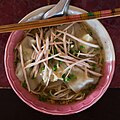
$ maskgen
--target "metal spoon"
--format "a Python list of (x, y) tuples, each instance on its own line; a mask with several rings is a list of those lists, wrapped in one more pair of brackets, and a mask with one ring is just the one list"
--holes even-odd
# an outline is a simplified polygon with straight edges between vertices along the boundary
[(51, 10), (49, 10), (44, 13), (42, 13), (42, 12), (37, 14), (34, 16), (33, 16), (26, 20), (26, 22), (29, 22), (42, 19), (46, 19), (52, 17), (66, 15), (68, 13), (69, 3), (70, 5), (70, 0), (61, 0), (53, 7), (49, 9)]
[(43, 19), (47, 19), (48, 18), (60, 16), (68, 14), (67, 13), (70, 2), (70, 0), (60, 0), (53, 8), (49, 10), (43, 15)]

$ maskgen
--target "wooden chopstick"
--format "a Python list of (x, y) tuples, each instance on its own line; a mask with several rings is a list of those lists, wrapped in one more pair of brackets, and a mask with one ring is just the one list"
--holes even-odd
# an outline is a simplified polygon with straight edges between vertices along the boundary
[(37, 28), (43, 27), (54, 26), (58, 25), (71, 23), (74, 22), (82, 22), (86, 20), (95, 19), (101, 19), (113, 17), (120, 16), (120, 8), (115, 8), (117, 9), (102, 10), (103, 11), (89, 12), (84, 14), (74, 15), (69, 16), (57, 17), (44, 20), (40, 20), (31, 22), (20, 23), (14, 24), (4, 25), (0, 26), (0, 33), (11, 32), (19, 30), (27, 30)]

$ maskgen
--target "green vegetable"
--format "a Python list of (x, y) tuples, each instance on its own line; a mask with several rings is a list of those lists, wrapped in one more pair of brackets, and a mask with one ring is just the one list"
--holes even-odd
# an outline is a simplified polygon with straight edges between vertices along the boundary
[(71, 80), (71, 78), (69, 77), (65, 77), (64, 81), (67, 82)]
[[(53, 41), (58, 42), (59, 42), (59, 39), (57, 38)], [(58, 31), (58, 33), (59, 33), (59, 32)]]
[(45, 102), (47, 101), (47, 96), (43, 95), (41, 96), (39, 96), (39, 100)]
[(103, 64), (104, 63), (104, 59), (102, 57), (101, 63)]
[(14, 48), (13, 50), (14, 54), (16, 52), (16, 48)]
[(68, 76), (67, 78), (65, 74), (63, 74), (62, 77), (65, 82), (69, 82), (71, 80), (77, 79), (77, 77), (73, 74), (68, 75)]
[(100, 49), (100, 48), (96, 48), (95, 51), (101, 50)]
[(85, 48), (82, 44), (80, 47), (80, 49), (84, 49)]
[(54, 46), (54, 54), (57, 54), (58, 52), (56, 48)]
[(79, 52), (79, 50), (75, 50), (74, 52), (75, 54)]
[(65, 79), (66, 74), (64, 74), (63, 73), (62, 78)]
[(22, 87), (24, 88), (27, 88), (27, 85), (25, 81), (22, 83)]
[(46, 68), (44, 67), (40, 68), (42, 69), (42, 71)]
[(68, 76), (72, 79), (77, 79), (77, 76), (73, 75), (75, 74), (71, 74)]
[(74, 52), (74, 50), (70, 49), (70, 53), (73, 54)]
[(53, 67), (53, 71), (56, 71), (57, 69), (57, 65), (54, 65)]
[(94, 71), (97, 67), (97, 66), (98, 65), (94, 64), (92, 66)]
[(43, 68), (42, 66), (39, 70), (40, 74), (45, 68), (45, 65)]
[(16, 57), (15, 61), (14, 59), (14, 63), (16, 66), (19, 61), (20, 61), (18, 57)]
[(87, 29), (88, 32), (91, 37), (93, 34), (91, 29)]
[(64, 62), (60, 61), (59, 60), (59, 64), (62, 64)]
[(32, 79), (32, 80), (36, 80), (36, 76), (35, 78), (33, 74)]
[(80, 51), (78, 50), (74, 50), (70, 49), (70, 53), (74, 55), (78, 55), (76, 54)]

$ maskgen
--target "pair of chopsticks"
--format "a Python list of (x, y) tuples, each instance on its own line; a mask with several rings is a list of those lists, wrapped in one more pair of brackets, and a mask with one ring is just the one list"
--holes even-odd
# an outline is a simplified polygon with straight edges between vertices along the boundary
[(40, 20), (31, 22), (20, 23), (14, 24), (4, 25), (0, 26), (0, 33), (11, 32), (18, 30), (27, 30), (31, 29), (44, 27), (53, 26), (64, 24), (66, 24), (74, 22), (82, 22), (86, 20), (95, 19), (102, 19), (107, 18), (120, 16), (120, 8), (115, 8), (117, 9), (102, 10), (103, 11), (89, 12), (84, 14), (74, 15), (69, 16), (57, 17), (44, 20)]

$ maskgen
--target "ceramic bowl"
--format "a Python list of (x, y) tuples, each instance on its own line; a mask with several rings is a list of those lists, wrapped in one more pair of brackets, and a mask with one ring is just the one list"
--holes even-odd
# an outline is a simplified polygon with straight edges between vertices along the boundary
[[(7, 42), (5, 50), (4, 62), (5, 64), (5, 69), (8, 80), (12, 88), (22, 101), (23, 101), (28, 105), (36, 110), (37, 110), (44, 113), (55, 115), (65, 115), (77, 113), (82, 111), (88, 108), (97, 102), (102, 96), (106, 91), (110, 84), (113, 76), (115, 64), (115, 55), (113, 45), (110, 37), (108, 33), (101, 23), (97, 20), (90, 20), (85, 22), (95, 31), (99, 38), (101, 43), (102, 43), (105, 55), (105, 62), (104, 66), (103, 75), (99, 83), (94, 91), (89, 95), (84, 100), (69, 104), (70, 105), (59, 105), (47, 103), (39, 101), (36, 97), (30, 94), (27, 90), (22, 87), (18, 79), (15, 74), (14, 61), (14, 52), (13, 52), (16, 45), (23, 37), (23, 31), (18, 31), (11, 33)], [(23, 18), (20, 22), (31, 21), (31, 20), (40, 19), (44, 12), (54, 6), (49, 5), (51, 6), (46, 6), (38, 9), (32, 12)], [(69, 13), (70, 14), (77, 14), (84, 13), (85, 11), (81, 9), (76, 7), (70, 6)], [(39, 15), (37, 14), (42, 13)]]

